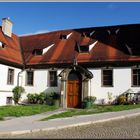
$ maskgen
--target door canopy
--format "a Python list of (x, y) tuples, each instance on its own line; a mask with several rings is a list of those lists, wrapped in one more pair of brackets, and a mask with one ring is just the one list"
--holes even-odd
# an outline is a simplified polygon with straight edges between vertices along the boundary
[(69, 72), (72, 71), (77, 71), (78, 72), (82, 75), (83, 79), (83, 80), (88, 79), (92, 79), (93, 77), (93, 75), (88, 69), (78, 65), (72, 65), (68, 68), (63, 70), (59, 75), (59, 76), (64, 78), (64, 73), (67, 73), (68, 72), (67, 76), (65, 77), (67, 80)]

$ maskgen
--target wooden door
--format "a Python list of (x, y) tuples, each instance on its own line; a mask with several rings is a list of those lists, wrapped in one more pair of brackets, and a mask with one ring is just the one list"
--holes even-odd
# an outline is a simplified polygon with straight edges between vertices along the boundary
[(72, 108), (76, 108), (81, 107), (81, 82), (78, 80), (69, 80), (68, 83), (68, 87), (67, 102), (67, 106)]

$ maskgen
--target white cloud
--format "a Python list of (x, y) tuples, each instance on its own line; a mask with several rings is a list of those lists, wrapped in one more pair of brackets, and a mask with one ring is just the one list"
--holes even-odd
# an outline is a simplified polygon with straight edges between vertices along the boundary
[(29, 33), (18, 35), (21, 36), (25, 36), (38, 34), (50, 32), (47, 30), (40, 30), (38, 31), (33, 33)]

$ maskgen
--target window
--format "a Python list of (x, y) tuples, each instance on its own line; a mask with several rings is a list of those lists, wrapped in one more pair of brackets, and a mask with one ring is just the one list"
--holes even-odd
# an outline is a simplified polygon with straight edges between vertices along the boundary
[(102, 85), (105, 86), (113, 86), (113, 70), (109, 70), (111, 69), (107, 70), (109, 69), (105, 70), (102, 70)]
[(50, 87), (56, 87), (57, 85), (57, 71), (49, 71), (49, 79)]
[(42, 55), (43, 51), (44, 50), (38, 49), (34, 49), (32, 53), (32, 54), (37, 56), (38, 55)]
[(83, 37), (90, 37), (90, 33), (88, 32), (82, 32), (81, 35)]
[(79, 51), (81, 53), (88, 53), (89, 51), (89, 46), (80, 46)]
[(0, 48), (5, 48), (6, 44), (2, 42), (0, 42)]
[(140, 86), (140, 69), (136, 68), (137, 69), (132, 69), (132, 86)]
[(12, 97), (7, 97), (6, 99), (6, 103), (7, 105), (11, 105), (12, 103), (12, 99), (13, 101)]
[(26, 85), (32, 86), (33, 85), (33, 81), (34, 77), (33, 79), (34, 75), (33, 71), (27, 71), (26, 76)]
[(10, 69), (9, 67), (8, 72), (7, 84), (12, 85), (14, 84), (14, 69)]
[(67, 39), (67, 35), (62, 35), (61, 33), (60, 38), (61, 39)]

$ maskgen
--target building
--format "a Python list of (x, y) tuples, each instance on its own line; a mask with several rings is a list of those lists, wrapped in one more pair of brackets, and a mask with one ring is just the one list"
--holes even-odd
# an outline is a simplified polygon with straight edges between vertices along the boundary
[(64, 30), (25, 36), (18, 36), (12, 33), (12, 23), (9, 18), (4, 18), (2, 21), (2, 25), (0, 28), (0, 69), (1, 73), (0, 84), (0, 105), (12, 104), (12, 90), (16, 85), (25, 87), (25, 92), (22, 96), (21, 102), (27, 99), (26, 95), (29, 93), (38, 93), (43, 91), (48, 92), (54, 91), (61, 94), (61, 105), (64, 107), (80, 107), (85, 96), (96, 96), (97, 98), (96, 103), (108, 103), (108, 94), (111, 93), (113, 99), (131, 89), (135, 93), (140, 94), (140, 39), (139, 35), (140, 31), (140, 24), (120, 25), (114, 26), (96, 27)]

